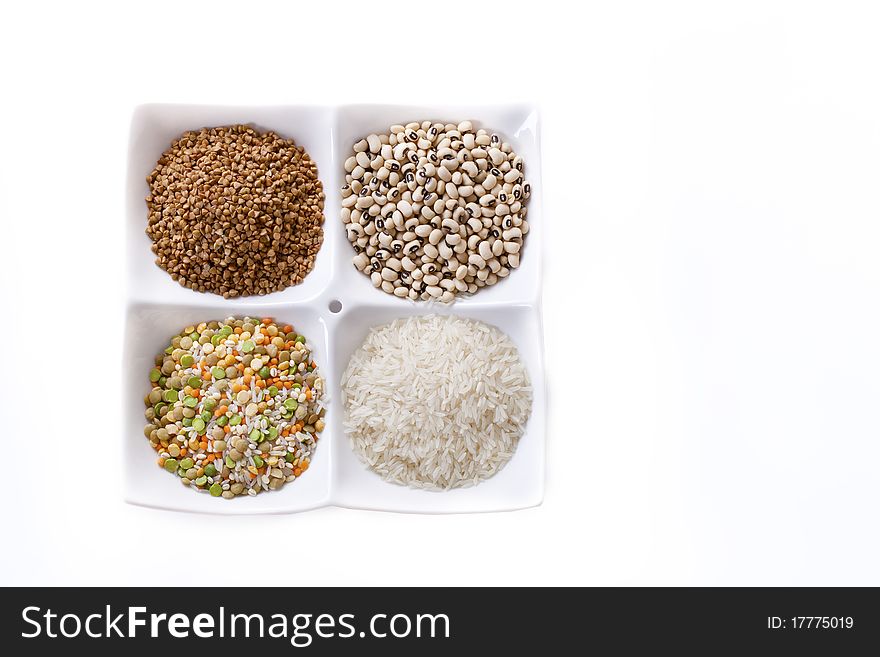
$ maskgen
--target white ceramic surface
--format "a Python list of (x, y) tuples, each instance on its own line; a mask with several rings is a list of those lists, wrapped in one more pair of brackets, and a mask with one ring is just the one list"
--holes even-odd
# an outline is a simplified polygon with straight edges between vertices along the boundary
[[(226, 514), (287, 513), (329, 505), (403, 512), (452, 513), (510, 510), (539, 505), (543, 497), (545, 452), (545, 393), (541, 315), (541, 288), (543, 228), (539, 122), (536, 109), (526, 105), (417, 107), (388, 105), (232, 107), (177, 105), (148, 105), (137, 108), (132, 119), (128, 166), (127, 215), (128, 296), (124, 362), (125, 410), (124, 453), (126, 478), (125, 497), (129, 503), (166, 509)], [(503, 281), (449, 306), (404, 301), (373, 288), (368, 278), (351, 266), (352, 251), (339, 218), (343, 164), (355, 140), (394, 124), (426, 119), (455, 122), (467, 119), (502, 135), (525, 160), (526, 179), (533, 185), (528, 214), (531, 230), (524, 246), (520, 268)], [(534, 391), (533, 412), (513, 459), (495, 477), (474, 487), (442, 492), (420, 491), (384, 482), (359, 462), (343, 432), (339, 380), (351, 354), (372, 327), (400, 317), (432, 312), (465, 316), (494, 324), (515, 341), (530, 375)], [(307, 474), (279, 491), (226, 501), (193, 492), (155, 464), (155, 454), (143, 435), (143, 397), (150, 390), (146, 372), (169, 338), (188, 324), (244, 314), (275, 317), (305, 335), (313, 346), (315, 358), (328, 383), (327, 423)], [(146, 177), (170, 142), (185, 130), (243, 122), (272, 130), (303, 145), (316, 163), (326, 194), (324, 240), (313, 270), (302, 284), (271, 295), (231, 300), (182, 288), (155, 264), (146, 233)], [(332, 313), (330, 304), (339, 301), (342, 309)]]

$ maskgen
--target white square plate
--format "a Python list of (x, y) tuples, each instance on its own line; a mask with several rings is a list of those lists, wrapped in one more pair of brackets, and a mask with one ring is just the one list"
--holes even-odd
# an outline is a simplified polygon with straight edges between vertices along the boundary
[[(180, 105), (147, 105), (136, 108), (132, 121), (128, 161), (127, 218), (128, 290), (123, 382), (126, 396), (124, 447), (125, 499), (131, 503), (164, 509), (229, 514), (295, 512), (328, 505), (402, 512), (453, 513), (511, 510), (539, 505), (544, 495), (545, 397), (541, 300), (543, 222), (541, 200), (539, 123), (536, 109), (526, 105), (417, 107), (384, 105), (227, 107)], [(427, 119), (454, 122), (466, 120), (501, 135), (523, 157), (532, 191), (528, 216), (531, 230), (523, 248), (522, 265), (505, 280), (448, 306), (409, 302), (380, 291), (350, 264), (353, 253), (340, 221), (342, 166), (354, 142), (370, 133), (387, 130), (391, 124)], [(534, 391), (532, 415), (513, 458), (496, 476), (474, 487), (441, 492), (416, 490), (385, 482), (359, 462), (343, 431), (339, 381), (351, 355), (372, 327), (399, 317), (432, 313), (464, 315), (497, 326), (514, 340), (530, 375)], [(305, 335), (313, 347), (316, 362), (327, 381), (329, 400), (325, 427), (308, 472), (279, 491), (224, 501), (187, 489), (155, 464), (155, 453), (144, 436), (143, 398), (150, 390), (147, 374), (156, 356), (185, 325), (243, 315), (275, 317)], [(326, 193), (324, 239), (313, 269), (301, 284), (270, 295), (228, 299), (183, 288), (155, 264), (146, 231), (146, 177), (174, 138), (188, 130), (245, 122), (259, 129), (272, 130), (306, 148), (316, 165)], [(330, 312), (330, 301), (341, 302), (340, 312)]]

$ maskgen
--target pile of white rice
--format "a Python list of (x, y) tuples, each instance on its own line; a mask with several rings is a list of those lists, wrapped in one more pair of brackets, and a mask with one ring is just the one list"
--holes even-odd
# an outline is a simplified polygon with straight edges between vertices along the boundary
[(355, 352), (342, 379), (342, 400), (347, 412), (344, 425), (355, 451), (370, 468), (389, 481), (418, 488), (440, 490), (474, 485), (496, 474), (512, 456), (530, 415), (532, 398), (530, 382), (515, 345), (502, 331), (481, 322), (457, 317), (428, 315), (403, 319), (372, 329), (364, 344)]

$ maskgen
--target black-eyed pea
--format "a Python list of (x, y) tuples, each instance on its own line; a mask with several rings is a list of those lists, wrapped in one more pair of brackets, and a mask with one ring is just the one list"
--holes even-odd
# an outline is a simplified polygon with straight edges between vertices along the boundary
[[(371, 159), (369, 155), (365, 152), (359, 152), (356, 156), (356, 164), (366, 170), (371, 167)], [(361, 177), (359, 176), (353, 176), (356, 177)]]
[(383, 281), (380, 272), (374, 271), (370, 275), (372, 283), (373, 283), (374, 287), (379, 287)]
[(469, 264), (477, 268), (478, 270), (484, 268), (486, 265), (485, 260), (477, 253), (470, 253), (468, 259)]
[(492, 256), (492, 250), (491, 245), (488, 241), (484, 240), (478, 244), (478, 251), (480, 256), (484, 261), (488, 261)]
[(412, 279), (417, 282), (421, 282), (421, 281), (425, 274), (422, 269), (418, 267), (411, 272)]
[(393, 294), (398, 297), (402, 298), (408, 296), (410, 291), (405, 287), (401, 285), (394, 288)]
[(496, 258), (502, 255), (504, 252), (503, 240), (497, 239), (492, 243), (492, 253)]
[(389, 267), (384, 267), (381, 272), (381, 276), (384, 281), (396, 281), (398, 278), (398, 273), (394, 270)]
[(392, 282), (383, 280), (381, 284), (381, 289), (385, 292), (389, 294), (393, 294), (394, 288), (395, 287)]
[[(483, 227), (482, 221), (479, 218), (471, 216), (467, 221), (467, 224), (471, 232), (475, 233), (481, 230)], [(473, 248), (476, 245), (472, 245), (469, 240), (468, 244), (469, 248)]]
[(523, 220), (520, 226), (523, 236), (524, 236), (529, 233), (530, 227), (528, 221), (524, 220)]
[(522, 173), (516, 169), (512, 169), (504, 174), (504, 181), (508, 183), (519, 183), (522, 177)]
[(521, 246), (520, 243), (512, 241), (505, 241), (504, 244), (504, 249), (506, 253), (511, 254), (518, 254)]
[(440, 163), (441, 168), (445, 168), (451, 172), (457, 169), (459, 165), (459, 161), (454, 156), (450, 159), (442, 159)]
[(508, 254), (507, 259), (508, 266), (512, 269), (518, 268), (520, 262), (519, 253), (511, 253), (513, 254)]

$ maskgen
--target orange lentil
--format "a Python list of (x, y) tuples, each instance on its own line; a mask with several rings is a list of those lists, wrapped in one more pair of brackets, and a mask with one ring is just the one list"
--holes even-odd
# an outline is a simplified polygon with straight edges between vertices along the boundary
[(225, 425), (223, 428), (224, 433), (228, 434), (231, 430), (231, 428), (229, 425)]
[(262, 323), (262, 324), (267, 325), (271, 324), (273, 321), (274, 320), (270, 317), (265, 317), (261, 319)]
[(293, 327), (290, 325), (285, 325), (282, 330), (283, 330), (284, 333), (289, 333), (293, 332)]
[(234, 333), (239, 334), (241, 334), (243, 331), (244, 330), (240, 327), (235, 327), (234, 329)]
[(298, 477), (299, 476), (302, 474), (302, 470), (300, 468), (296, 468), (293, 470), (293, 474)]

